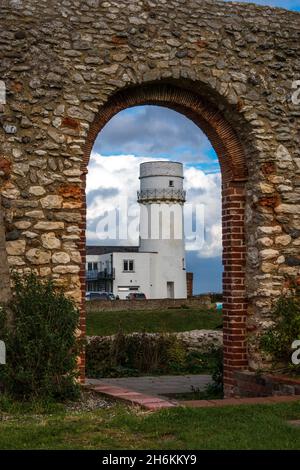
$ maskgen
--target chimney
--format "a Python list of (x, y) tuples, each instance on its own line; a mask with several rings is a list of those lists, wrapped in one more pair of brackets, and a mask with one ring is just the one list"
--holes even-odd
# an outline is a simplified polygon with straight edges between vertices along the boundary
[(187, 297), (189, 298), (193, 296), (193, 272), (187, 272), (186, 274), (187, 292)]

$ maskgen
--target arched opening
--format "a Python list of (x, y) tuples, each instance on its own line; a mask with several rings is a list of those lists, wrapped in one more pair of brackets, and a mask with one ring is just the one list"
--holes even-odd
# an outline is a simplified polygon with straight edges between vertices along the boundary
[[(243, 148), (234, 130), (221, 113), (209, 102), (204, 101), (200, 96), (192, 91), (165, 84), (155, 84), (133, 88), (129, 88), (114, 95), (98, 112), (87, 136), (82, 167), (82, 197), (85, 203), (85, 192), (87, 165), (94, 142), (99, 132), (112, 117), (121, 110), (135, 106), (150, 104), (168, 107), (181, 113), (189, 118), (205, 132), (218, 156), (222, 175), (222, 218), (223, 240), (223, 263), (224, 267), (223, 280), (223, 306), (224, 376), (225, 394), (231, 395), (234, 384), (234, 371), (246, 368), (248, 364), (245, 339), (246, 333), (246, 318), (247, 308), (245, 286), (245, 233), (244, 224), (245, 184), (247, 180), (247, 172)], [(85, 241), (86, 213), (84, 203), (81, 242), (82, 265), (80, 275), (83, 300), (85, 293)], [(85, 332), (85, 314), (83, 305), (81, 328)], [(80, 365), (84, 374), (84, 359)]]

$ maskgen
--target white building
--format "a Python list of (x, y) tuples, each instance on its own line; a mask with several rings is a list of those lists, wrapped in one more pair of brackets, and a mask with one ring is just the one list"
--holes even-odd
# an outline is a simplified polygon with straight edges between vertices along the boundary
[(86, 259), (87, 281), (87, 291), (102, 291), (112, 292), (121, 299), (125, 299), (128, 294), (132, 292), (144, 293), (148, 299), (172, 298), (187, 298), (183, 217), (183, 205), (185, 201), (185, 192), (183, 188), (183, 170), (181, 162), (158, 161), (156, 162), (148, 162), (140, 164), (140, 188), (137, 198), (140, 205), (140, 243), (138, 247), (102, 246), (88, 246)]

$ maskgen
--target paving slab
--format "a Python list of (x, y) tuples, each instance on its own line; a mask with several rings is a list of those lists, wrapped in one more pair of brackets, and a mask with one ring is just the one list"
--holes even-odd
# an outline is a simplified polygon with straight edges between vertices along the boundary
[(195, 389), (204, 390), (207, 385), (211, 382), (211, 375), (199, 375), (155, 376), (131, 377), (117, 378), (87, 379), (88, 384), (96, 386), (103, 386), (105, 387), (110, 386), (118, 388), (127, 389), (137, 392), (154, 396), (163, 396), (171, 394), (184, 393), (192, 392), (193, 388)]
[(170, 401), (172, 400), (164, 399), (163, 397), (153, 396), (149, 394), (143, 394), (130, 389), (124, 388), (102, 383), (103, 384), (96, 383), (93, 381), (95, 383), (86, 383), (86, 386), (90, 389), (94, 391), (115, 399), (127, 402), (128, 403), (139, 406), (148, 410), (149, 411), (153, 411), (165, 408), (170, 408), (179, 405), (175, 402)]

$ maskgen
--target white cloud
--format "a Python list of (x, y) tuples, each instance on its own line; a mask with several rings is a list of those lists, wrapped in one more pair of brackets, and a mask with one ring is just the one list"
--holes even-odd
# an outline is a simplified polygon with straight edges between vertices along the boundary
[[(93, 191), (94, 196), (87, 209), (87, 218), (91, 221), (103, 215), (105, 211), (110, 211), (115, 209), (120, 203), (120, 198), (127, 198), (129, 204), (136, 203), (136, 194), (139, 187), (139, 167), (140, 163), (151, 160), (146, 157), (136, 157), (132, 155), (124, 155), (105, 157), (99, 154), (92, 153), (89, 165), (89, 171), (87, 177), (87, 196)], [(101, 194), (97, 195), (96, 190), (100, 193), (104, 188), (116, 190), (116, 194), (112, 197), (103, 199)]]
[(185, 183), (185, 187), (187, 191), (187, 202), (194, 204), (192, 206), (203, 205), (204, 227), (204, 244), (200, 249), (192, 243), (188, 243), (186, 247), (189, 250), (198, 249), (198, 254), (200, 258), (207, 257), (220, 256), (222, 249), (221, 209), (221, 177), (220, 173), (206, 174), (200, 169), (193, 167), (184, 170)]
[[(93, 153), (90, 161), (87, 182), (87, 197), (88, 201), (87, 216), (88, 221), (87, 236), (88, 243), (101, 243), (96, 234), (97, 222), (108, 212), (115, 213), (115, 208), (124, 204), (124, 200), (128, 199), (128, 205), (135, 204), (134, 210), (136, 210), (136, 193), (139, 188), (139, 166), (142, 162), (159, 159), (146, 157), (136, 157), (132, 155), (125, 155), (105, 157), (99, 154)], [(186, 242), (186, 250), (196, 250), (199, 258), (220, 256), (222, 244), (221, 239), (222, 235), (221, 226), (221, 197), (220, 190), (221, 180), (220, 173), (207, 174), (195, 167), (190, 167), (184, 169), (185, 187), (187, 191), (187, 203), (194, 206), (203, 204), (204, 212), (204, 222), (205, 236), (203, 245), (199, 250), (199, 245), (192, 242)], [(113, 240), (108, 240), (100, 244), (115, 244)], [(187, 225), (191, 228), (191, 218), (186, 218)], [(138, 238), (131, 240), (130, 244), (138, 244)], [(128, 241), (121, 240), (120, 244), (128, 244)]]
[(211, 146), (207, 137), (194, 122), (187, 118), (182, 114), (171, 109), (159, 106), (145, 105), (126, 109), (118, 113), (107, 123), (98, 136), (94, 145), (94, 151), (103, 155), (117, 155), (121, 154), (142, 156), (146, 155), (151, 158), (160, 158), (166, 155), (172, 155), (173, 159), (179, 159), (183, 162), (211, 162), (210, 154), (213, 154)]

